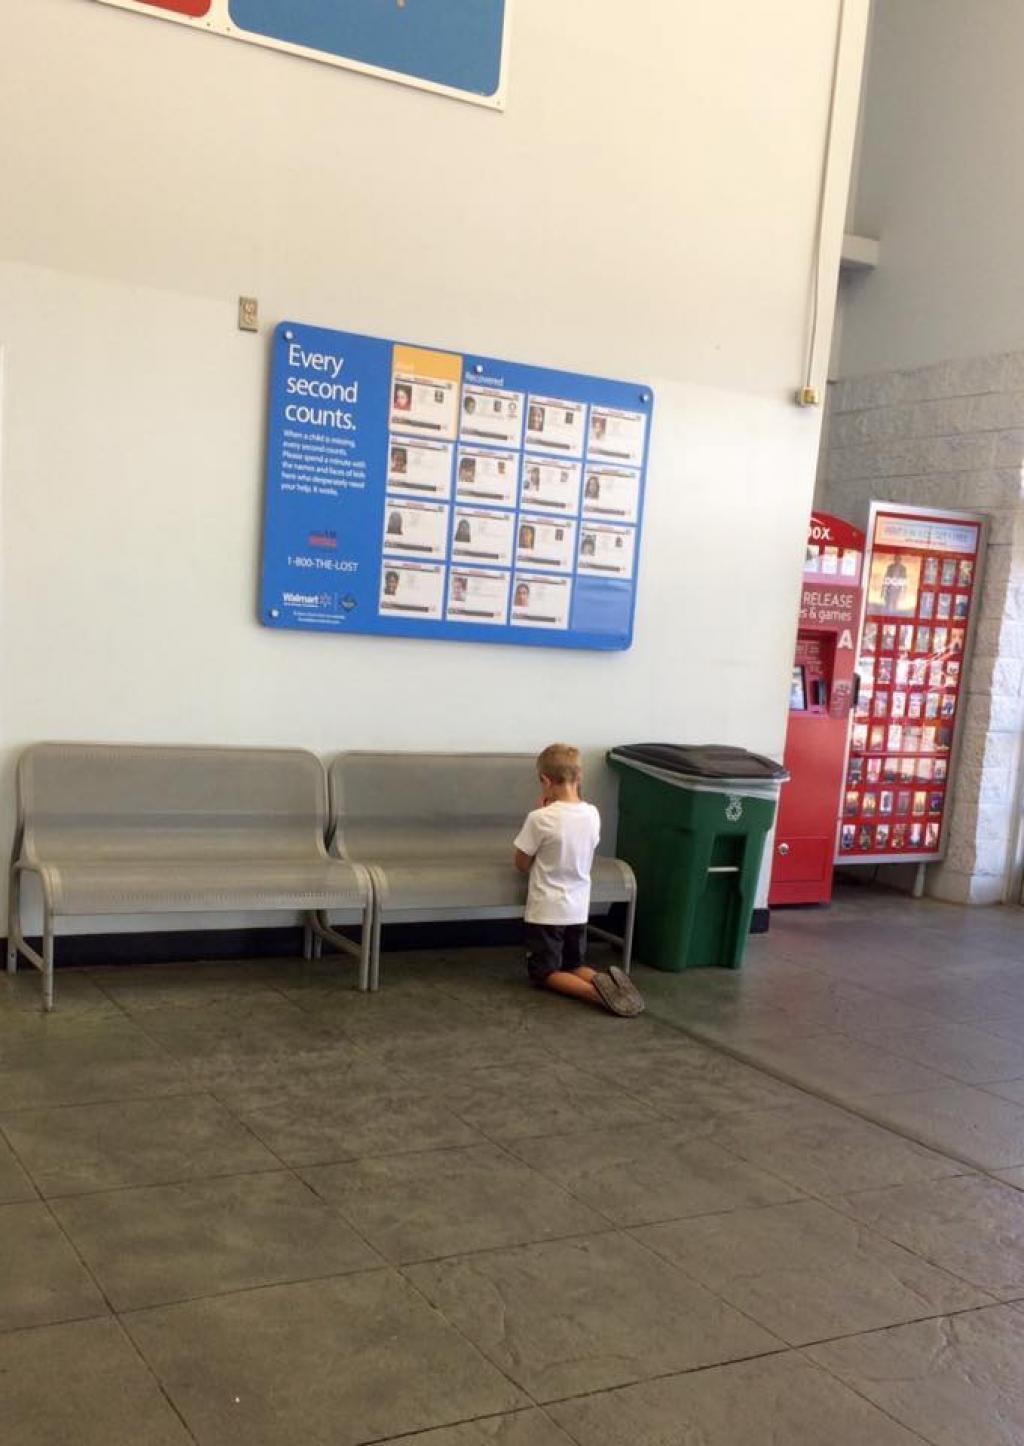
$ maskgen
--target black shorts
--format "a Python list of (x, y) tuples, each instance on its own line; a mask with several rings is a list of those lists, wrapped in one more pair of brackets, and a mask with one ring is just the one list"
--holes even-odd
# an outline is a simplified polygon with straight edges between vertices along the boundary
[(526, 936), (527, 966), (530, 979), (535, 985), (542, 986), (550, 974), (560, 971), (572, 971), (583, 965), (585, 957), (586, 924), (579, 924), (559, 926), (528, 923), (525, 926)]

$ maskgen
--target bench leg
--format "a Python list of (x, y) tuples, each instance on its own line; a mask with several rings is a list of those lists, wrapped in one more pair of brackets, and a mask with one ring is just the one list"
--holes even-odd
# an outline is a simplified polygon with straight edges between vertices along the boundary
[(54, 948), (53, 921), (47, 909), (44, 916), (43, 953), (43, 1006), (44, 1012), (52, 1012), (54, 1005)]
[(636, 894), (630, 898), (627, 908), (627, 915), (622, 940), (622, 952), (623, 968), (627, 974), (631, 972), (632, 960), (632, 948), (636, 907)]
[(368, 984), (369, 989), (374, 992), (379, 991), (381, 980), (381, 950), (382, 916), (379, 908), (374, 911), (372, 931), (370, 966)]
[(304, 960), (308, 961), (313, 958), (313, 931), (311, 926), (307, 917), (304, 921), (303, 928), (302, 956)]
[(21, 936), (20, 907), (20, 872), (12, 867), (9, 877), (9, 896), (6, 969), (8, 974), (16, 974), (18, 969), (18, 961), (19, 943)]
[(628, 900), (625, 926), (621, 936), (591, 922), (587, 924), (588, 933), (620, 947), (623, 967), (627, 974), (631, 971), (633, 937), (635, 916), (636, 900), (634, 895)]
[(371, 985), (373, 962), (373, 946), (376, 911), (372, 889), (365, 905), (360, 933), (360, 946), (358, 980), (359, 991), (367, 992)]

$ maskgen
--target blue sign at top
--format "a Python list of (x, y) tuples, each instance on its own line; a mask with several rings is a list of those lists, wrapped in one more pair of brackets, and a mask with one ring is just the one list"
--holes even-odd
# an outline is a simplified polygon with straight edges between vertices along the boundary
[(340, 3), (327, 3), (323, 0), (230, 0), (229, 13), (232, 24), (247, 32), (371, 68), (388, 71), (432, 84), (485, 97), (496, 97), (501, 85), (503, 41), (507, 0), (344, 0)]
[(105, 4), (214, 34), (292, 53), (498, 109), (503, 107), (506, 87), (506, 40), (513, 0), (99, 0)]
[(285, 322), (274, 332), (260, 617), (270, 627), (569, 648), (625, 649), (632, 640), (653, 398), (647, 387)]

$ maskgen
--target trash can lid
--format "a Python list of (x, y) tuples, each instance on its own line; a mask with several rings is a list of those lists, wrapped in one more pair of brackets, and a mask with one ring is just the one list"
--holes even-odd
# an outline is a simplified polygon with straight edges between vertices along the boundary
[(784, 781), (789, 775), (783, 766), (770, 758), (752, 753), (742, 748), (725, 745), (696, 745), (653, 743), (640, 743), (613, 748), (608, 755), (609, 759), (655, 768), (667, 773), (709, 780)]

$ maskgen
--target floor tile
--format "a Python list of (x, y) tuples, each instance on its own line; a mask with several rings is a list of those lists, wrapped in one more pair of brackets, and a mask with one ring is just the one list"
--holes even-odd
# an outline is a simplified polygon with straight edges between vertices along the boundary
[(770, 1020), (763, 1029), (749, 1031), (752, 1037), (761, 1036), (783, 1045), (788, 1040), (831, 1034), (865, 1038), (871, 1043), (871, 1027), (881, 1016), (892, 1025), (906, 1028), (925, 1027), (935, 1022), (935, 1016), (887, 995), (843, 983), (819, 991), (791, 990), (773, 992), (763, 996), (784, 1010), (788, 1026)]
[(573, 1446), (572, 1439), (539, 1410), (525, 1410), (514, 1414), (494, 1417), (430, 1431), (396, 1441), (379, 1443), (379, 1446)]
[(90, 970), (90, 978), (109, 998), (131, 1013), (142, 1013), (155, 1008), (186, 1008), (251, 999), (275, 1002), (280, 998), (274, 987), (274, 972), (271, 964), (261, 961), (250, 961), (239, 963), (204, 963), (196, 965), (148, 965), (144, 967), (117, 967)]
[(856, 1101), (873, 1095), (941, 1087), (949, 1082), (947, 1076), (844, 1034), (827, 1034), (754, 1041), (744, 1045), (744, 1056), (796, 1085), (820, 1095), (842, 1101)]
[(378, 1059), (393, 1063), (407, 1049), (419, 1046), (436, 1047), (444, 1041), (460, 1037), (469, 1038), (482, 1023), (478, 1012), (451, 999), (433, 987), (421, 987), (405, 992), (389, 993), (385, 984), (380, 993), (332, 993), (328, 998), (310, 1002), (305, 1012), (328, 1020), (350, 1040), (373, 1052)]
[(920, 1440), (824, 1372), (792, 1353), (657, 1380), (554, 1404), (548, 1408), (553, 1418), (565, 1427), (579, 1446), (776, 1446), (899, 1446), (920, 1446)]
[(435, 981), (437, 990), (444, 995), (465, 1005), (486, 1012), (495, 1008), (504, 1014), (513, 1009), (526, 1010), (535, 1008), (543, 1003), (543, 997), (529, 982), (522, 954), (517, 954), (516, 959), (501, 968), (481, 969), (468, 961), (459, 972), (450, 967), (430, 970), (429, 977)]
[(991, 1298), (820, 1203), (807, 1201), (646, 1227), (634, 1232), (638, 1239), (793, 1346), (987, 1304)]
[(255, 1102), (226, 1093), (221, 1097), (247, 1126), (289, 1165), (308, 1165), (338, 1162), (368, 1156), (467, 1146), (482, 1143), (480, 1134), (454, 1115), (442, 1102), (410, 1086), (392, 1083), (345, 1086), (332, 1091), (329, 1076), (325, 1083), (315, 1078), (295, 1081), (295, 1087), (264, 1095)]
[(1010, 1168), (1024, 1164), (1024, 1107), (972, 1086), (952, 1084), (942, 1088), (910, 1093), (878, 1096), (871, 1100), (871, 1114), (886, 1124), (891, 1124), (936, 1150), (944, 1151), (982, 1169)]
[(161, 1009), (136, 1016), (151, 1037), (179, 1060), (190, 1062), (226, 1057), (283, 1055), (320, 1047), (330, 1047), (338, 1038), (338, 1032), (325, 1017), (302, 1010), (283, 999), (270, 1002), (248, 999), (230, 1003), (209, 1004), (201, 1008)]
[(0, 1105), (6, 1110), (162, 1096), (185, 1092), (190, 1086), (179, 1064), (135, 1025), (120, 1015), (116, 1020), (93, 1021), (67, 1020), (60, 1015), (45, 1019), (41, 1017), (13, 1034), (0, 1036)]
[[(57, 1002), (57, 1017), (64, 1021), (74, 1020), (78, 1022), (123, 1019), (122, 1011), (82, 970), (60, 970), (56, 980)], [(10, 1028), (42, 1017), (42, 977), (33, 967), (23, 962), (15, 976), (0, 972), (0, 1037)]]
[(454, 1113), (495, 1141), (647, 1124), (659, 1118), (656, 1112), (626, 1092), (568, 1064), (554, 1063), (537, 1067), (512, 1065), (484, 1068), (465, 1074), (443, 1090), (443, 1096)]
[(0, 1405), (0, 1423), (6, 1423), (5, 1438), (18, 1446), (192, 1446), (192, 1439), (118, 1323), (111, 1319), (67, 1324), (0, 1335), (0, 1379), (3, 1389)]
[(556, 1180), (575, 1196), (623, 1227), (793, 1200), (800, 1191), (672, 1122), (627, 1131), (516, 1141), (512, 1147), (523, 1160)]
[(988, 1081), (982, 1085), (986, 1092), (1015, 1103), (1024, 1105), (1024, 1079), (1014, 1078), (996, 1082)]
[(531, 1038), (547, 1047), (553, 1054), (574, 1064), (585, 1066), (597, 1059), (609, 1060), (627, 1058), (650, 1047), (674, 1047), (682, 1053), (688, 1050), (696, 1053), (701, 1047), (666, 1021), (656, 1019), (651, 1011), (631, 1019), (624, 1019), (560, 996), (541, 996), (538, 1006), (526, 1016), (524, 1026)]
[(955, 973), (950, 976), (941, 973), (935, 978), (917, 976), (892, 992), (894, 998), (935, 1015), (957, 1021), (979, 1023), (989, 1018), (1019, 1024), (1024, 1016), (1024, 1000), (1010, 992), (996, 988), (972, 975), (959, 976)]
[(491, 1024), (486, 1019), (470, 1034), (442, 1035), (428, 1041), (415, 1040), (401, 1047), (392, 1042), (384, 1052), (369, 1044), (361, 1044), (359, 1048), (389, 1071), (392, 1076), (427, 1091), (453, 1084), (478, 1070), (498, 1065), (529, 1071), (548, 1068), (559, 1062), (552, 1052), (521, 1030), (508, 1031), (501, 1024)]
[(264, 1056), (216, 1057), (191, 1062), (187, 1067), (188, 1076), (195, 1086), (212, 1093), (236, 1114), (278, 1103), (285, 1096), (301, 1097), (304, 1103), (311, 1094), (327, 1098), (345, 1097), (370, 1098), (374, 1091), (385, 1091), (395, 1085), (395, 1072), (381, 1065), (347, 1042), (339, 1041), (332, 1047)]
[(1002, 1299), (1024, 1299), (1024, 1194), (986, 1176), (964, 1176), (920, 1185), (908, 1185), (850, 1195), (831, 1202), (841, 1210), (919, 1256)]
[(625, 1235), (607, 1234), (584, 1239), (521, 1247), (408, 1268), (407, 1275), (445, 1315), (498, 1366), (540, 1402), (781, 1349), (778, 1341)]
[[(1024, 1037), (1024, 1011), (1015, 1007), (1011, 1009), (1004, 1005), (999, 1013), (972, 1014), (969, 1021), (975, 1027), (986, 1033), (1016, 1044)], [(999, 1009), (999, 1005), (990, 1001), (986, 1004), (986, 1009)]]
[(635, 1069), (674, 1068), (692, 1075), (707, 1071), (723, 1056), (715, 1046), (704, 1043), (674, 1027), (660, 1026), (643, 1036), (616, 1033), (595, 1047), (591, 1040), (580, 1041), (565, 1049), (553, 1046), (553, 1053), (581, 1068), (600, 1069), (604, 1075), (619, 1078), (625, 1071)]
[(57, 1196), (135, 1185), (165, 1183), (278, 1168), (280, 1162), (216, 1102), (202, 1094), (165, 1099), (23, 1111), (0, 1116), (0, 1125), (44, 1197)]
[(1013, 1307), (1003, 1306), (862, 1335), (810, 1349), (809, 1356), (934, 1446), (1019, 1446), (1024, 1437), (1024, 1316)]
[(489, 1144), (471, 1148), (370, 1158), (346, 1164), (307, 1168), (303, 1176), (324, 1199), (338, 1208), (385, 1257), (399, 1263), (427, 1260), (483, 1249), (582, 1234), (607, 1227), (608, 1221), (578, 1202), (553, 1182)]
[(74, 1320), (108, 1313), (106, 1303), (83, 1265), (46, 1208), (41, 1202), (0, 1206), (0, 1331)]
[(9, 1146), (0, 1137), (0, 1204), (33, 1200), (37, 1198), (37, 1193), (28, 1177), (21, 1168)]
[(1024, 1045), (999, 1038), (974, 1026), (951, 1021), (938, 1021), (925, 1029), (890, 1029), (883, 1010), (883, 1020), (873, 1026), (873, 1041), (887, 1051), (931, 1068), (960, 1082), (978, 1084), (1024, 1078)]
[(812, 1103), (790, 1109), (768, 1111), (717, 1122), (712, 1138), (716, 1143), (808, 1192), (826, 1195), (965, 1173), (965, 1167), (867, 1121), (826, 1104)]
[[(698, 1124), (744, 1111), (773, 1109), (806, 1103), (806, 1095), (763, 1072), (716, 1051), (702, 1051), (700, 1056), (675, 1058), (654, 1056), (641, 1056), (604, 1076), (649, 1104), (659, 1112), (682, 1123)], [(599, 1070), (601, 1064), (596, 1059), (592, 1067)]]
[(104, 1192), (55, 1201), (54, 1211), (118, 1311), (272, 1284), (343, 1274), (381, 1265), (380, 1257), (341, 1219), (290, 1173), (268, 1173), (166, 1186)]
[(762, 1008), (756, 1011), (736, 1011), (720, 1008), (707, 1014), (692, 1015), (687, 1012), (684, 1018), (680, 1010), (680, 1024), (697, 1038), (713, 1045), (741, 1048), (746, 1041), (780, 1034), (784, 1036), (793, 1028), (793, 1015), (781, 1009)]
[(375, 1086), (385, 1088), (394, 1082), (394, 1074), (366, 1058), (357, 1048), (343, 1041), (324, 1048), (296, 1049), (283, 1053), (231, 1055), (216, 1054), (182, 1063), (191, 1091), (209, 1093), (236, 1112), (243, 1106), (254, 1107), (295, 1090), (328, 1092)]
[(125, 1325), (202, 1446), (350, 1446), (507, 1411), (529, 1403), (396, 1273), (383, 1270), (337, 1279), (257, 1290), (127, 1315)]

